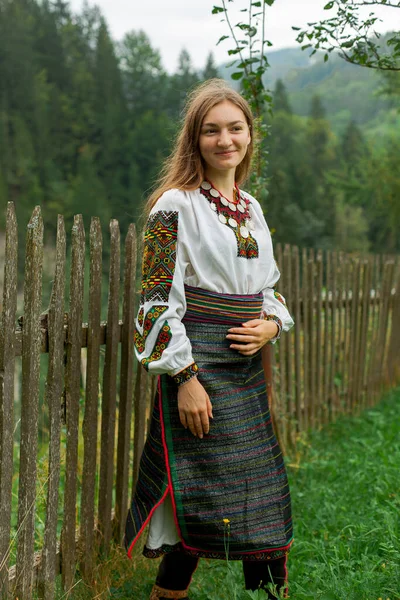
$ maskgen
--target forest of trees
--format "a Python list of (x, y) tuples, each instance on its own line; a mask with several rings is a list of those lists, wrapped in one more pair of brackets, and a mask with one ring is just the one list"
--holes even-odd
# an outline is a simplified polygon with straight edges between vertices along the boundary
[[(0, 0), (0, 227), (4, 225), (4, 208), (8, 200), (14, 200), (20, 222), (26, 223), (35, 204), (41, 204), (48, 235), (54, 235), (57, 213), (62, 213), (69, 221), (74, 213), (82, 213), (87, 227), (91, 215), (99, 215), (105, 228), (110, 217), (117, 218), (124, 233), (129, 223), (140, 219), (144, 199), (148, 194), (163, 158), (168, 152), (175, 133), (187, 91), (199, 81), (219, 75), (211, 53), (202, 72), (195, 71), (188, 51), (182, 50), (176, 72), (169, 75), (163, 67), (161, 56), (143, 31), (131, 31), (118, 43), (111, 39), (106, 22), (98, 9), (87, 6), (76, 16), (65, 1)], [(394, 131), (379, 147), (366, 137), (358, 125), (350, 120), (342, 136), (334, 134), (319, 96), (310, 97), (308, 117), (294, 114), (284, 84), (279, 79), (275, 86), (273, 117), (268, 116), (269, 132), (266, 142), (269, 154), (265, 183), (269, 192), (264, 210), (276, 240), (310, 247), (335, 248), (347, 251), (400, 252), (400, 247), (400, 132)]]

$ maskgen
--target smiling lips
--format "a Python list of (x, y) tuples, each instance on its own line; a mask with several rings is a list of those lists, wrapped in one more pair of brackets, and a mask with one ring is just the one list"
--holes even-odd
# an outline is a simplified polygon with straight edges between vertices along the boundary
[(233, 150), (231, 151), (227, 151), (215, 153), (218, 155), (221, 156), (227, 156), (232, 154), (236, 151)]

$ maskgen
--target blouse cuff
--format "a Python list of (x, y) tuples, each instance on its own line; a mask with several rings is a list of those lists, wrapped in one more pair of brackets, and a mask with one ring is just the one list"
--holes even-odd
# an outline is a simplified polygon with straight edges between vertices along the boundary
[(264, 311), (262, 311), (261, 318), (267, 321), (273, 321), (276, 323), (278, 327), (278, 331), (276, 335), (272, 338), (269, 341), (273, 343), (277, 341), (281, 336), (283, 325), (281, 319), (277, 316), (272, 314), (268, 314)]
[(188, 382), (189, 380), (198, 375), (198, 365), (194, 362), (185, 368), (175, 375), (174, 374), (173, 378), (178, 387)]

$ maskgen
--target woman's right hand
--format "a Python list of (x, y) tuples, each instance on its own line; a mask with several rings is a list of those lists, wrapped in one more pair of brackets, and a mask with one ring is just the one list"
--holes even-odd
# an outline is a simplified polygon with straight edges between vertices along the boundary
[(208, 395), (202, 384), (198, 381), (197, 377), (194, 377), (178, 388), (178, 407), (180, 420), (185, 429), (189, 428), (192, 434), (202, 439), (204, 434), (209, 433), (209, 418), (213, 418), (212, 411), (212, 405)]

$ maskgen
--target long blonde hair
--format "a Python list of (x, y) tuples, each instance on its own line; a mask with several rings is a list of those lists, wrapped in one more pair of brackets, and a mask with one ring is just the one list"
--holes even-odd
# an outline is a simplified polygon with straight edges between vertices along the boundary
[(170, 189), (193, 190), (198, 188), (204, 179), (205, 166), (199, 150), (199, 138), (202, 124), (205, 116), (216, 105), (226, 100), (231, 102), (241, 109), (244, 114), (251, 133), (251, 140), (244, 158), (241, 163), (237, 166), (235, 176), (236, 181), (239, 185), (245, 181), (249, 174), (253, 152), (253, 116), (249, 104), (240, 94), (228, 86), (225, 80), (214, 78), (199, 85), (189, 94), (184, 113), (182, 126), (177, 136), (172, 153), (165, 161), (155, 187), (146, 204), (146, 215), (150, 212), (155, 203), (164, 192)]

